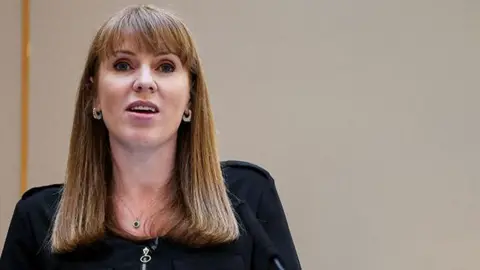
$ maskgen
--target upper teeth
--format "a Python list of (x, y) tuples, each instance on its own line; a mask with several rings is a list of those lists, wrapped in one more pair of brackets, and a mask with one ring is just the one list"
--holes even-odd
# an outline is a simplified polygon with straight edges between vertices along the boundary
[(155, 109), (151, 107), (147, 106), (135, 106), (131, 109), (136, 110), (148, 110), (154, 112), (155, 112)]

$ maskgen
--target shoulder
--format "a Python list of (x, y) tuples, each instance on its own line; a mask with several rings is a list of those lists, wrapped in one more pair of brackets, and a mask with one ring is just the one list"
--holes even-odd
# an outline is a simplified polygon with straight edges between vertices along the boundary
[(221, 162), (222, 171), (226, 182), (229, 187), (244, 186), (253, 186), (257, 188), (270, 186), (275, 183), (269, 171), (257, 164), (252, 163), (247, 161), (235, 160), (227, 160)]
[(28, 215), (31, 220), (50, 220), (54, 214), (56, 210), (56, 206), (60, 198), (63, 185), (61, 184), (52, 184), (48, 185), (40, 186), (33, 187), (24, 192), (21, 197), (17, 204), (16, 209), (24, 215)]
[(247, 161), (235, 160), (227, 160), (221, 162), (222, 170), (229, 193), (231, 198), (234, 203), (239, 199), (247, 202), (252, 207), (256, 207), (263, 193), (275, 187), (274, 180), (269, 171), (259, 165)]
[(55, 200), (60, 196), (62, 188), (63, 188), (63, 184), (49, 184), (51, 185), (47, 185), (32, 187), (22, 194), (20, 202), (34, 202), (38, 203), (39, 202)]
[(21, 197), (16, 204), (13, 214), (7, 240), (9, 245), (14, 245), (18, 241), (23, 241), (29, 245), (39, 246), (43, 241), (47, 234), (56, 211), (58, 201), (59, 201), (62, 185), (58, 184), (53, 185), (39, 186), (28, 189)]

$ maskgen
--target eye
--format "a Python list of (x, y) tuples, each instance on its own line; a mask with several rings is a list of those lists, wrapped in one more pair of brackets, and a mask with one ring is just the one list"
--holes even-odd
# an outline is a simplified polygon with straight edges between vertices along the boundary
[(127, 71), (131, 69), (131, 68), (130, 64), (124, 61), (121, 61), (114, 64), (114, 69), (120, 71)]
[(167, 73), (170, 73), (175, 71), (175, 66), (173, 64), (169, 63), (162, 63), (158, 68), (159, 71)]

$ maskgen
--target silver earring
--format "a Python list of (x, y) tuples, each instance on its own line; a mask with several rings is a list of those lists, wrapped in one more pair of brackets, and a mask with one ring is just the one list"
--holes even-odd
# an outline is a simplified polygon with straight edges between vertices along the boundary
[(190, 122), (192, 117), (192, 113), (190, 109), (189, 109), (185, 112), (187, 113), (184, 113), (182, 118), (184, 122)]
[(97, 111), (96, 107), (95, 109), (94, 107), (92, 113), (93, 114), (93, 118), (98, 120), (102, 119), (102, 113), (101, 111)]

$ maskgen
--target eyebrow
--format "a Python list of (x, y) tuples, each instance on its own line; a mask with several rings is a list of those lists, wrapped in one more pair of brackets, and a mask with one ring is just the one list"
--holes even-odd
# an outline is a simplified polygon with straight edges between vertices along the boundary
[(131, 51), (127, 50), (116, 50), (112, 53), (115, 55), (120, 54), (125, 54), (135, 56), (135, 53)]
[[(136, 55), (135, 52), (127, 50), (115, 50), (113, 53), (113, 55), (124, 54), (132, 56), (134, 56)], [(163, 55), (167, 55), (170, 54), (169, 52), (165, 51), (159, 51), (154, 55), (155, 57)]]

